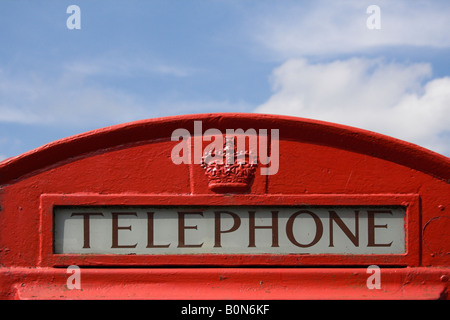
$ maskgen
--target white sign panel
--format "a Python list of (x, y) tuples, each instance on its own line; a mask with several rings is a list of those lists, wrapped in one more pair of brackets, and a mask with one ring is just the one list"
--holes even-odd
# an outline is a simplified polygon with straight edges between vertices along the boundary
[(265, 206), (251, 207), (242, 206), (238, 207), (116, 207), (56, 207), (54, 211), (54, 249), (56, 254), (146, 254), (150, 255), (171, 254), (368, 254), (405, 254), (405, 218), (406, 212), (404, 207), (269, 207)]

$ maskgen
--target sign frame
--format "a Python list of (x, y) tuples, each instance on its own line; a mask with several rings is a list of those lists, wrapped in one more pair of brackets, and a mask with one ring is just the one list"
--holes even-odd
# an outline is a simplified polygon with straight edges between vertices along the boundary
[[(125, 194), (110, 194), (77, 193), (73, 194), (42, 194), (40, 198), (40, 242), (39, 267), (66, 267), (70, 265), (105, 267), (147, 267), (180, 266), (191, 267), (224, 266), (228, 267), (245, 266), (265, 267), (286, 266), (294, 267), (331, 266), (363, 266), (372, 265), (404, 267), (420, 265), (420, 233), (421, 212), (420, 207), (420, 196), (416, 194), (317, 194), (261, 195), (249, 194), (211, 195), (207, 194), (193, 195)], [(112, 254), (54, 254), (54, 207), (59, 206), (216, 206), (253, 206), (259, 206), (402, 206), (406, 208), (405, 225), (405, 253), (399, 254), (248, 254), (165, 254), (160, 255)]]

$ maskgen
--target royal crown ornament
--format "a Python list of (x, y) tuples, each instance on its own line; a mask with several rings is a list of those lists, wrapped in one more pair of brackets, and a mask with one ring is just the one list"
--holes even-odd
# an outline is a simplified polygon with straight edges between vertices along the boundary
[(253, 182), (257, 165), (258, 167), (256, 153), (251, 150), (237, 150), (235, 137), (226, 137), (223, 150), (211, 150), (203, 155), (201, 165), (205, 170), (205, 174), (209, 181), (208, 185), (209, 189), (217, 193), (242, 193), (249, 190)]

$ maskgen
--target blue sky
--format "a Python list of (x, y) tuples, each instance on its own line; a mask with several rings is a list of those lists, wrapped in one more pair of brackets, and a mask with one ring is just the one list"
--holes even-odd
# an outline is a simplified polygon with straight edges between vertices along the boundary
[[(438, 0), (387, 1), (343, 0), (338, 1), (238, 0), (159, 0), (19, 1), (3, 0), (0, 4), (0, 149), (0, 160), (17, 155), (52, 141), (89, 130), (134, 120), (172, 115), (211, 112), (255, 112), (291, 115), (345, 124), (382, 133), (414, 143), (450, 157), (450, 1)], [(66, 23), (71, 14), (66, 13), (67, 6), (78, 5), (81, 11), (81, 29), (68, 30)], [(380, 8), (380, 29), (367, 29), (368, 8), (373, 3)]]

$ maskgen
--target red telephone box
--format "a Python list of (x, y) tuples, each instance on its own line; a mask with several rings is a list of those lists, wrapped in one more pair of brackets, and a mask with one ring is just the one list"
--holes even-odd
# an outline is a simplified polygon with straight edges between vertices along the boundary
[(447, 299), (450, 273), (450, 162), (448, 158), (408, 143), (375, 133), (340, 125), (291, 117), (253, 114), (201, 114), (145, 120), (104, 128), (57, 141), (0, 163), (0, 294), (2, 299), (359, 299)]

